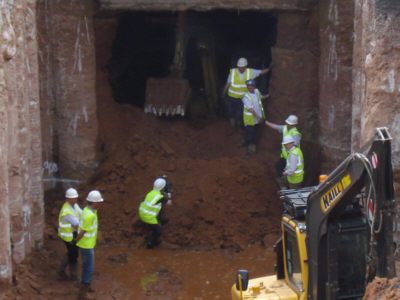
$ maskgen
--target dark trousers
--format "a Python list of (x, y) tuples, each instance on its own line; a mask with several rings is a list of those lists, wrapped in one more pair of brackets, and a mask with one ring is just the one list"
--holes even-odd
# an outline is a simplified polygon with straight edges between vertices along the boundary
[(261, 124), (255, 124), (257, 125), (249, 126), (245, 126), (244, 129), (244, 139), (245, 145), (251, 145), (249, 144), (257, 145), (258, 141), (260, 137), (261, 131)]
[(75, 240), (76, 236), (76, 232), (74, 232), (74, 237), (73, 241), (69, 242), (64, 241), (65, 247), (66, 245), (67, 252), (63, 257), (60, 263), (59, 268), (60, 276), (66, 277), (65, 276), (65, 270), (68, 265), (70, 272), (71, 279), (72, 278), (73, 280), (76, 276), (78, 259), (79, 253), (79, 249), (76, 245)]
[(275, 166), (278, 177), (284, 176), (282, 174), (286, 166), (286, 159), (282, 158), (281, 158), (276, 162)]
[(226, 96), (228, 115), (230, 119), (234, 119), (238, 127), (241, 127), (243, 123), (243, 104), (241, 99), (239, 98), (235, 98), (228, 96)]
[(79, 250), (75, 243), (76, 242), (66, 242), (64, 241), (65, 244), (67, 249), (68, 264), (76, 264), (78, 260), (79, 252)]
[(146, 244), (147, 248), (152, 248), (160, 244), (159, 237), (161, 236), (162, 230), (160, 225), (158, 224), (148, 224), (151, 230), (151, 234), (147, 239)]

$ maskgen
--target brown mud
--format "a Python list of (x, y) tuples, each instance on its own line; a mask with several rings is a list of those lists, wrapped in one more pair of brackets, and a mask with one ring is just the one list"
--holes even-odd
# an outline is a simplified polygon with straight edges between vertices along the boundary
[[(274, 257), (271, 248), (279, 234), (279, 224), (281, 209), (272, 167), (279, 152), (279, 144), (268, 140), (269, 134), (279, 141), (278, 133), (265, 129), (255, 156), (247, 156), (245, 148), (239, 147), (241, 132), (228, 136), (229, 126), (225, 119), (213, 116), (200, 119), (161, 119), (151, 115), (145, 115), (141, 109), (132, 106), (115, 104), (105, 88), (99, 106), (99, 118), (102, 124), (99, 142), (99, 167), (86, 185), (78, 187), (82, 206), (89, 190), (96, 189), (101, 191), (105, 201), (99, 210), (99, 237), (96, 249), (96, 264), (93, 282), (97, 299), (228, 299), (237, 268), (249, 268), (251, 276), (259, 276), (273, 272)], [(63, 201), (63, 188), (46, 193), (46, 223), (44, 247), (36, 252), (23, 264), (16, 267), (14, 283), (8, 291), (7, 299), (76, 299), (78, 288), (75, 283), (60, 281), (55, 274), (65, 247), (56, 235), (58, 213)], [(148, 233), (137, 217), (137, 207), (152, 187), (153, 179), (166, 173), (173, 186), (173, 206), (166, 206), (165, 212), (170, 221), (163, 227), (162, 242), (159, 249), (147, 250), (144, 246), (144, 236)]]
[[(91, 299), (228, 299), (237, 269), (248, 268), (251, 278), (273, 273), (274, 257), (272, 245), (279, 236), (281, 209), (274, 177), (273, 164), (279, 153), (278, 134), (265, 128), (256, 155), (248, 156), (245, 148), (238, 147), (241, 137), (240, 133), (228, 136), (229, 127), (225, 119), (214, 117), (199, 119), (162, 119), (143, 113), (141, 109), (112, 102), (110, 97), (105, 97), (100, 107), (99, 115), (103, 124), (99, 146), (99, 167), (86, 185), (78, 187), (82, 206), (89, 189), (100, 189), (106, 202), (99, 208), (99, 239), (95, 252), (96, 262), (93, 283), (96, 293), (91, 295)], [(44, 245), (40, 250), (34, 251), (24, 263), (15, 267), (13, 283), (0, 288), (1, 299), (76, 299), (79, 287), (76, 282), (61, 281), (56, 275), (57, 266), (65, 250), (63, 244), (57, 237), (57, 216), (63, 201), (63, 188), (46, 193), (46, 224)], [(166, 214), (171, 221), (163, 227), (162, 243), (158, 249), (146, 250), (144, 244), (145, 228), (137, 218), (137, 207), (151, 187), (153, 179), (165, 173), (173, 186), (173, 206), (166, 206)], [(369, 287), (365, 299), (398, 299), (386, 297), (382, 290), (387, 289), (391, 296), (396, 284), (378, 283), (374, 289)]]

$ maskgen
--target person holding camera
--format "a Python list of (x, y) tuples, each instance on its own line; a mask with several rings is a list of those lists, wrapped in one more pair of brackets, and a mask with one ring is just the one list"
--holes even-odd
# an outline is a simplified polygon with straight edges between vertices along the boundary
[(162, 178), (158, 178), (154, 181), (153, 185), (153, 189), (147, 194), (145, 198), (141, 203), (139, 207), (139, 216), (142, 222), (146, 224), (150, 227), (151, 231), (151, 235), (146, 238), (146, 247), (149, 249), (153, 248), (160, 244), (159, 238), (162, 232), (161, 227), (159, 223), (162, 225), (167, 223), (168, 219), (164, 217), (162, 210), (164, 204), (170, 205), (172, 204), (171, 195), (171, 185), (167, 184), (165, 176)]
[(79, 252), (76, 243), (77, 230), (79, 225), (79, 220), (82, 210), (77, 203), (78, 197), (77, 191), (73, 188), (68, 188), (65, 194), (65, 201), (59, 213), (58, 224), (58, 236), (62, 239), (66, 246), (67, 253), (65, 255), (62, 259), (58, 270), (58, 274), (60, 278), (65, 280), (68, 279), (68, 276), (65, 271), (68, 264), (69, 265), (69, 279), (74, 280), (78, 280), (77, 271), (77, 265)]

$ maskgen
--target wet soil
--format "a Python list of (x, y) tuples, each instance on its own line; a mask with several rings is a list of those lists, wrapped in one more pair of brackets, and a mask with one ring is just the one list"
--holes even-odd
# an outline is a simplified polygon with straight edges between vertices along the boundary
[[(103, 101), (99, 106), (99, 116), (102, 121), (101, 136), (99, 143), (99, 167), (86, 184), (78, 187), (82, 206), (89, 189), (100, 189), (106, 202), (99, 208), (99, 238), (95, 252), (96, 262), (93, 285), (96, 291), (90, 299), (163, 299), (228, 299), (237, 269), (249, 269), (251, 278), (273, 273), (274, 255), (271, 247), (278, 237), (281, 208), (274, 177), (273, 163), (280, 152), (276, 134), (265, 128), (256, 155), (248, 156), (244, 148), (238, 147), (241, 137), (240, 132), (228, 137), (229, 127), (225, 119), (213, 116), (199, 119), (164, 119), (144, 114), (140, 108), (115, 104), (105, 91)], [(23, 264), (15, 266), (13, 283), (0, 287), (0, 299), (77, 299), (79, 286), (76, 282), (62, 281), (56, 275), (57, 266), (65, 250), (63, 244), (57, 237), (57, 216), (63, 201), (63, 188), (46, 192), (46, 222), (44, 246), (33, 252)], [(144, 248), (144, 236), (148, 233), (137, 217), (137, 208), (147, 192), (151, 189), (153, 180), (165, 173), (173, 186), (173, 206), (166, 206), (166, 214), (170, 220), (163, 228), (162, 242), (159, 248), (150, 250)], [(398, 283), (375, 283), (375, 295), (386, 295), (382, 289), (394, 295)], [(367, 296), (363, 299), (398, 299), (394, 298)]]
[[(209, 252), (180, 250), (152, 249), (150, 253), (147, 249), (132, 249), (121, 246), (108, 246), (104, 245), (96, 248), (96, 268), (93, 277), (93, 287), (97, 292), (91, 295), (90, 299), (124, 299), (139, 300), (152, 299), (156, 300), (191, 299), (230, 299), (230, 288), (234, 282), (237, 269), (247, 268), (252, 276), (259, 276), (273, 272), (274, 255), (272, 249), (267, 249), (259, 245), (254, 245), (239, 253), (230, 253), (226, 251), (213, 251)], [(68, 300), (77, 299), (79, 287), (76, 282), (62, 281), (55, 274), (59, 259), (64, 250), (61, 244), (56, 240), (46, 242), (46, 247), (39, 252), (35, 252), (29, 260), (18, 266), (15, 275), (16, 282), (12, 285), (2, 287), (1, 299), (64, 299)]]
[[(278, 236), (281, 211), (272, 165), (279, 153), (279, 144), (268, 139), (269, 134), (278, 140), (278, 134), (265, 129), (256, 154), (248, 157), (245, 148), (239, 147), (241, 132), (228, 136), (228, 122), (222, 117), (164, 119), (144, 114), (140, 108), (115, 103), (105, 87), (99, 105), (99, 119), (101, 123), (101, 133), (99, 141), (99, 167), (85, 185), (76, 187), (80, 194), (80, 202), (83, 207), (88, 190), (97, 189), (101, 191), (105, 201), (99, 210), (99, 236), (96, 251), (96, 265), (93, 280), (97, 299), (228, 299), (235, 276), (236, 269), (247, 268), (252, 276), (259, 276), (273, 272), (274, 257), (271, 248)], [(4, 288), (7, 299), (76, 299), (78, 288), (76, 283), (60, 281), (56, 275), (57, 266), (64, 252), (64, 245), (57, 237), (57, 216), (63, 201), (64, 187), (46, 193), (46, 222), (44, 246), (32, 254), (27, 261), (16, 267), (13, 285)], [(173, 205), (165, 207), (165, 214), (171, 220), (163, 227), (162, 242), (159, 249), (147, 250), (144, 246), (144, 238), (148, 232), (138, 218), (137, 209), (147, 192), (151, 191), (153, 180), (163, 174), (168, 174), (168, 181), (172, 183)]]

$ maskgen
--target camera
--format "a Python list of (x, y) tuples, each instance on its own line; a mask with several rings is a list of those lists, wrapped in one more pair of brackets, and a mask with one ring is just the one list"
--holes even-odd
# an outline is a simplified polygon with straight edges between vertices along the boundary
[(167, 175), (165, 174), (161, 176), (163, 177), (161, 178), (165, 179), (166, 183), (166, 185), (164, 189), (165, 193), (167, 194), (168, 198), (171, 198), (172, 183), (168, 182), (167, 179)]

